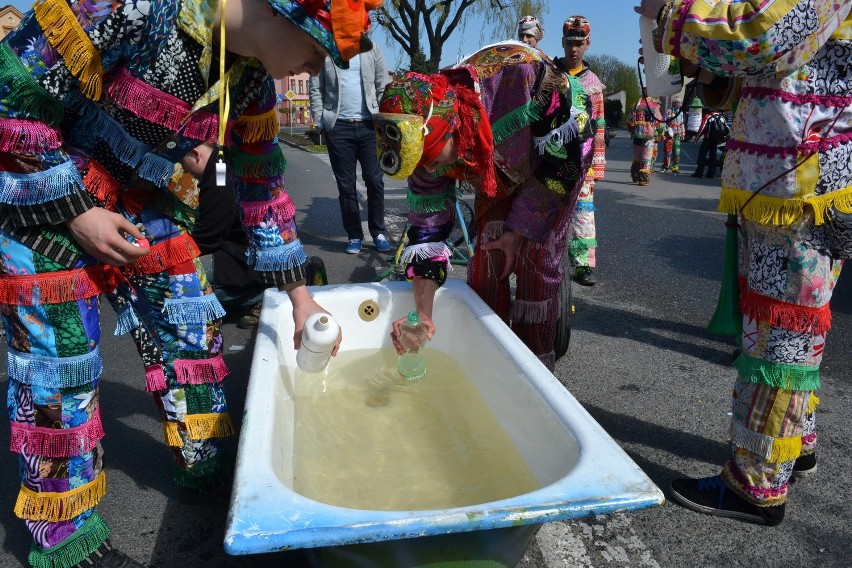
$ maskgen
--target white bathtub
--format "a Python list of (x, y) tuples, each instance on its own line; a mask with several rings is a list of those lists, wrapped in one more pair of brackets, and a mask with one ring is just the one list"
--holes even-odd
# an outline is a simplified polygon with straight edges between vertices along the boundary
[[(269, 291), (266, 295), (252, 363), (239, 446), (234, 487), (225, 540), (226, 552), (237, 556), (305, 548), (319, 566), (408, 568), (418, 566), (514, 566), (542, 523), (662, 505), (664, 495), (497, 316), (462, 281), (449, 279), (436, 298), (434, 320), (439, 331), (429, 346), (453, 354), (519, 450), (530, 469), (540, 481), (543, 488), (499, 501), (439, 510), (357, 510), (322, 504), (292, 491), (294, 403), (292, 396), (295, 361), (291, 307), (287, 294)], [(341, 350), (390, 347), (390, 324), (414, 307), (410, 284), (403, 282), (386, 283), (314, 287), (310, 289), (317, 302), (332, 313), (345, 332)]]

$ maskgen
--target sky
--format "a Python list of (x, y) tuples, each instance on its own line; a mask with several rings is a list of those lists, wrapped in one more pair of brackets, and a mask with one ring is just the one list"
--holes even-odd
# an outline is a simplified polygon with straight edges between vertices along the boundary
[[(546, 16), (537, 15), (544, 28), (544, 37), (538, 47), (552, 57), (564, 55), (561, 45), (561, 25), (571, 15), (583, 15), (589, 19), (591, 26), (591, 43), (587, 55), (609, 54), (633, 66), (638, 56), (639, 40), (638, 15), (632, 10), (639, 0), (545, 0), (549, 8)], [(490, 29), (486, 29), (481, 20), (469, 19), (464, 28), (458, 27), (444, 47), (441, 66), (455, 64), (460, 57), (473, 53), (481, 47), (507, 38), (494, 35)], [(402, 54), (396, 42), (383, 30), (374, 30), (373, 39), (382, 49), (390, 70), (408, 66), (408, 57)], [(11, 4), (23, 12), (31, 6), (32, 0), (0, 0), (0, 6)]]

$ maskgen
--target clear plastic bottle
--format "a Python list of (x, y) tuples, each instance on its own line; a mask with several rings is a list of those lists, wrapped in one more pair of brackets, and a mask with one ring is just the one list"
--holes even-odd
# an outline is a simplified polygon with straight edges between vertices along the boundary
[(426, 364), (423, 355), (423, 349), (427, 340), (427, 331), (425, 326), (420, 320), (417, 312), (411, 311), (408, 315), (407, 320), (401, 324), (399, 340), (405, 348), (405, 353), (399, 356), (397, 367), (398, 371), (406, 380), (415, 381), (423, 378), (426, 373)]
[(328, 363), (339, 333), (339, 326), (329, 314), (323, 313), (316, 313), (311, 315), (306, 319), (302, 333), (301, 344), (296, 356), (296, 361), (299, 368), (308, 373), (317, 373), (323, 371)]

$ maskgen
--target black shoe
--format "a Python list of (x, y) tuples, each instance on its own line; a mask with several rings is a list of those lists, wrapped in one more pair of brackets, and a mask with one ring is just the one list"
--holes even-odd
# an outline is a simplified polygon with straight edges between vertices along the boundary
[(136, 562), (125, 554), (111, 547), (109, 541), (105, 541), (102, 545), (82, 561), (74, 566), (74, 568), (147, 568), (143, 564)]
[(262, 308), (262, 300), (253, 305), (244, 316), (241, 317), (236, 326), (243, 329), (251, 329), (256, 328), (259, 324)]
[(815, 452), (810, 454), (802, 455), (796, 459), (793, 468), (792, 477), (797, 480), (802, 480), (807, 478), (814, 474), (817, 470), (817, 465)]
[(783, 521), (785, 510), (784, 504), (774, 506), (762, 507), (750, 503), (730, 490), (718, 476), (700, 479), (683, 478), (672, 481), (670, 488), (672, 499), (687, 508), (701, 513), (732, 518), (775, 527)]
[(584, 266), (582, 267), (577, 267), (574, 272), (573, 279), (578, 283), (584, 286), (591, 286), (596, 283), (596, 279), (594, 276), (593, 271), (591, 267)]

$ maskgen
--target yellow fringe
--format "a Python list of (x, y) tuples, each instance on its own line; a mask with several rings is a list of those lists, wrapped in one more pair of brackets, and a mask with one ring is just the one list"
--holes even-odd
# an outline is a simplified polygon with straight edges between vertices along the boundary
[(816, 408), (821, 402), (820, 398), (814, 393), (812, 392), (810, 397), (808, 403), (806, 414), (812, 414), (815, 412)]
[(803, 217), (806, 206), (814, 212), (814, 225), (822, 225), (828, 220), (827, 211), (833, 207), (844, 213), (852, 213), (852, 186), (826, 194), (805, 199), (790, 199), (761, 195), (757, 195), (749, 201), (747, 207), (743, 210), (743, 206), (754, 193), (748, 191), (729, 188), (723, 188), (717, 210), (722, 213), (743, 215), (747, 219), (764, 225), (787, 226), (800, 222)]
[(801, 436), (792, 436), (794, 437), (774, 438), (770, 456), (767, 461), (771, 463), (776, 463), (793, 460), (797, 458), (801, 455), (802, 445), (802, 440)]
[(186, 426), (190, 439), (195, 440), (199, 440), (224, 437), (234, 435), (235, 431), (229, 413), (212, 413), (208, 414), (198, 414), (186, 415), (184, 418)]
[(276, 109), (274, 107), (267, 112), (260, 115), (244, 116), (236, 121), (236, 125), (243, 128), (243, 142), (248, 143), (252, 143), (261, 140), (269, 140), (273, 138), (277, 135), (279, 130), (276, 113)]
[(56, 522), (69, 520), (96, 506), (106, 492), (105, 471), (102, 471), (95, 480), (85, 485), (66, 492), (43, 492), (39, 493), (22, 486), (20, 490), (14, 510), (15, 514), (20, 518), (33, 521), (43, 521)]
[(183, 447), (183, 441), (179, 433), (178, 426), (176, 422), (162, 422), (164, 439), (168, 446), (173, 447)]
[(76, 17), (65, 0), (44, 0), (33, 7), (36, 19), (44, 31), (47, 40), (65, 60), (65, 64), (71, 72), (81, 83), (81, 92), (90, 99), (97, 100), (101, 99), (103, 70), (100, 55), (78, 22)]

